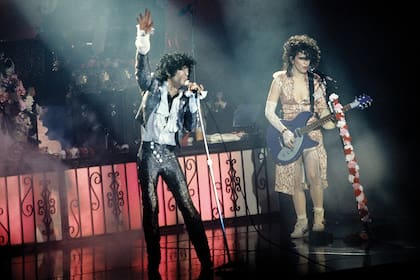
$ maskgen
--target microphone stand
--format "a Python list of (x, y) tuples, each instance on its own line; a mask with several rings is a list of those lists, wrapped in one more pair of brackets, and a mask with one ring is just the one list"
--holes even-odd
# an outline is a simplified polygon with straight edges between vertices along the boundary
[(226, 235), (224, 220), (220, 205), (218, 194), (216, 187), (215, 179), (214, 174), (212, 162), (209, 151), (204, 124), (202, 121), (202, 114), (201, 109), (200, 98), (198, 97), (195, 99), (197, 100), (197, 104), (199, 117), (198, 122), (200, 122), (202, 132), (203, 136), (204, 146), (206, 151), (207, 161), (208, 169), (209, 167), (210, 176), (215, 197), (216, 202), (221, 226), (223, 235), (223, 239), (227, 254), (228, 263), (224, 264), (218, 268), (223, 268), (231, 266), (232, 262), (231, 260), (229, 248)]
[[(232, 265), (231, 257), (230, 252), (227, 240), (223, 214), (221, 210), (218, 194), (216, 187), (215, 179), (213, 169), (212, 162), (209, 151), (203, 119), (202, 115), (200, 99), (197, 95), (196, 101), (197, 99), (198, 115), (199, 113), (197, 125), (200, 125), (202, 130), (204, 145), (206, 152), (207, 160), (207, 164), (209, 169), (211, 181), (214, 193), (218, 211), (221, 228), (222, 230), (224, 245), (226, 249), (228, 262), (225, 264), (219, 267), (219, 269), (233, 266)], [(198, 1), (199, 0), (195, 0), (187, 6), (191, 16), (191, 36), (192, 52), (192, 56), (195, 60), (195, 33), (194, 35), (195, 19), (194, 21), (195, 6)], [(193, 69), (193, 74), (194, 80), (196, 77), (195, 66)]]

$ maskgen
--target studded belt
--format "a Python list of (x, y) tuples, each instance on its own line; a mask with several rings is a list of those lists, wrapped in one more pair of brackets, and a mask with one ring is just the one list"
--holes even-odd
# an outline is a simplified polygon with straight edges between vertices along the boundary
[(153, 142), (148, 142), (144, 141), (142, 146), (143, 152), (148, 155), (150, 155), (150, 154), (154, 157), (157, 162), (162, 163), (168, 159), (172, 159), (176, 157), (174, 151), (176, 147), (171, 145), (164, 145)]

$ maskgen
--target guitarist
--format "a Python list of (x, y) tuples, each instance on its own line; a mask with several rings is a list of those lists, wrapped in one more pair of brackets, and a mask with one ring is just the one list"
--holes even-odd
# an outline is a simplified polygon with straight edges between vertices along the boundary
[[(316, 41), (307, 35), (293, 35), (283, 45), (283, 70), (274, 73), (265, 108), (265, 115), (271, 125), (280, 132), (285, 146), (293, 148), (295, 140), (294, 132), (290, 130), (282, 123), (282, 119), (287, 120), (292, 120), (300, 113), (306, 111), (314, 112), (306, 124), (308, 124), (330, 113), (326, 100), (326, 85), (319, 76), (309, 71), (319, 64), (321, 53)], [(312, 231), (323, 231), (325, 227), (324, 223), (323, 190), (328, 186), (327, 177), (327, 155), (323, 143), (322, 131), (318, 129), (310, 132), (308, 136), (319, 143), (316, 147), (305, 149), (296, 161), (284, 165), (276, 163), (275, 191), (285, 193), (292, 196), (294, 208), (297, 216), (297, 220), (290, 238), (303, 238), (309, 234), (305, 194), (304, 190), (309, 188), (313, 206), (314, 217)], [(331, 129), (335, 127), (334, 123), (330, 121), (322, 126), (326, 129)], [(276, 114), (276, 109), (278, 105), (281, 110), (281, 116)]]

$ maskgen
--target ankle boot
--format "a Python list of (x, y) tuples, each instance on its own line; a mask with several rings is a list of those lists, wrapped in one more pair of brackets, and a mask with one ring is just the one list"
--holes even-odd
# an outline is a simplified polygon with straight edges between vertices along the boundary
[(207, 237), (205, 231), (204, 226), (199, 216), (189, 219), (184, 218), (187, 228), (189, 235), (190, 240), (194, 246), (197, 256), (201, 264), (201, 267), (206, 270), (212, 268), (213, 264), (211, 259), (211, 255)]
[(308, 235), (308, 219), (306, 218), (301, 218), (297, 219), (297, 222), (294, 227), (294, 231), (291, 233), (290, 237), (293, 238), (302, 238)]
[(314, 208), (314, 221), (312, 229), (314, 231), (324, 231), (325, 227), (324, 213), (324, 209), (322, 208)]

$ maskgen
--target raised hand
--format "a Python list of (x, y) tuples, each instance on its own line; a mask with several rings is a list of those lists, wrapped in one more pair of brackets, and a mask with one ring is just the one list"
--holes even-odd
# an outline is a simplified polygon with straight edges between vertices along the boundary
[(137, 21), (140, 27), (140, 29), (144, 31), (148, 34), (152, 32), (153, 27), (153, 23), (150, 11), (146, 8), (144, 14), (144, 15), (141, 14), (141, 12), (137, 18)]

